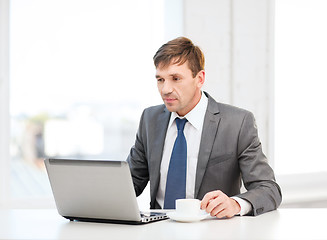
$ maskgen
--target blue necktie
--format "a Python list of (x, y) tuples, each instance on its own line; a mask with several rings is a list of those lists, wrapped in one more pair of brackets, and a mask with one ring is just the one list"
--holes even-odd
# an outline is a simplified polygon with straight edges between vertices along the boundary
[(176, 118), (175, 120), (176, 122), (178, 133), (176, 138), (171, 156), (167, 177), (165, 196), (164, 205), (164, 209), (175, 209), (175, 199), (181, 199), (185, 198), (186, 194), (186, 178), (187, 156), (187, 145), (185, 137), (183, 132), (187, 119), (182, 119)]

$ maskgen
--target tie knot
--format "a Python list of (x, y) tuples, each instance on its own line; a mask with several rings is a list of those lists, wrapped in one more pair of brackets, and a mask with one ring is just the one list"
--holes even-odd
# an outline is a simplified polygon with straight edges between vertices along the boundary
[(176, 121), (177, 129), (183, 131), (186, 123), (187, 121), (187, 119), (186, 118), (180, 119), (181, 118), (176, 118), (175, 121)]

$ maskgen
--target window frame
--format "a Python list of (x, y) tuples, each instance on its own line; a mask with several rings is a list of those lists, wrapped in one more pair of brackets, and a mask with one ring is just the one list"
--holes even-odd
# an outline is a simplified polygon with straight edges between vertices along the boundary
[(9, 198), (10, 175), (10, 163), (9, 140), (10, 135), (9, 128), (9, 64), (9, 0), (2, 0), (0, 3), (0, 65), (0, 134), (0, 199), (0, 208), (6, 208), (9, 206), (10, 196)]

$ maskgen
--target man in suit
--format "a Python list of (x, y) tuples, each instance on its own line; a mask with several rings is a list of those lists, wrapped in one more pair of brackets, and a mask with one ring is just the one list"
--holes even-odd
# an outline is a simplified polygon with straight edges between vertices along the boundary
[[(131, 150), (127, 160), (130, 166), (134, 185), (137, 196), (141, 194), (150, 180), (151, 208), (174, 208), (174, 201), (178, 198), (196, 198), (201, 200), (201, 207), (213, 216), (220, 218), (238, 215), (258, 215), (276, 209), (281, 202), (281, 189), (275, 181), (274, 172), (268, 164), (260, 143), (253, 114), (245, 110), (217, 102), (207, 93), (201, 90), (205, 80), (204, 59), (202, 51), (184, 36), (170, 41), (159, 48), (154, 57), (158, 90), (165, 104), (146, 108), (141, 117), (135, 143)], [(241, 179), (247, 191), (240, 194)], [(183, 119), (183, 126), (179, 125)]]

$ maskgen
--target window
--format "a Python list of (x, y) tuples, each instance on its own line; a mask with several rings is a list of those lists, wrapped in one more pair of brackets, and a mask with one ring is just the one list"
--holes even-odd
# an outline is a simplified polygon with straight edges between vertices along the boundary
[(275, 92), (275, 117), (276, 115), (275, 124), (276, 133), (275, 140), (275, 171), (279, 174), (297, 174), (302, 173), (327, 172), (327, 164), (325, 152), (326, 146), (327, 124), (327, 118), (326, 107), (327, 97), (326, 93), (327, 85), (326, 59), (327, 53), (327, 33), (326, 28), (327, 16), (325, 13), (327, 6), (327, 2), (323, 0), (302, 0), (298, 1), (286, 0), (281, 1), (276, 1), (275, 50), (275, 67), (276, 71), (275, 78), (276, 87)]
[(137, 127), (142, 110), (147, 106), (161, 103), (160, 97), (156, 90), (152, 57), (163, 41), (163, 1), (141, 0), (137, 1), (129, 0), (118, 1), (40, 0), (11, 0), (10, 9), (10, 126), (11, 184), (10, 188), (12, 200), (25, 200), (38, 201), (42, 199), (51, 199), (52, 195), (43, 164), (43, 157), (70, 157), (125, 160), (134, 141)]
[(327, 18), (325, 12), (327, 2), (323, 0), (302, 0), (298, 1), (290, 0), (276, 1), (275, 42), (275, 151), (275, 171), (283, 192), (283, 207), (326, 207), (327, 193), (326, 187), (327, 181), (327, 163), (325, 155), (325, 137), (327, 133), (327, 119), (326, 108), (327, 96), (325, 92), (327, 85), (326, 59), (327, 53), (327, 33), (325, 25)]

